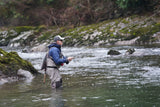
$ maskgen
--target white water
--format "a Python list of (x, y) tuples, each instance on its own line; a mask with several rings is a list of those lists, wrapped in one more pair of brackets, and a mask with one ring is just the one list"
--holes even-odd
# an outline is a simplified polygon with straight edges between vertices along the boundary
[[(154, 61), (154, 57), (150, 62), (146, 58), (144, 61), (140, 59), (146, 56), (159, 56), (160, 54), (160, 48), (152, 48), (136, 47), (124, 46), (122, 47), (102, 48), (91, 48), (81, 47), (79, 48), (63, 47), (62, 50), (65, 56), (70, 56), (75, 57), (75, 59), (67, 65), (66, 64), (62, 67), (61, 68), (61, 73), (65, 75), (70, 74), (72, 75), (76, 73), (85, 75), (87, 71), (88, 72), (96, 72), (98, 73), (94, 75), (102, 75), (107, 77), (108, 78), (118, 78), (114, 80), (117, 82), (129, 84), (136, 84), (140, 83), (145, 84), (154, 82), (155, 84), (159, 85), (160, 79), (159, 80), (160, 75), (160, 71), (159, 64), (157, 64), (153, 66)], [(46, 52), (21, 53), (19, 50), (18, 54), (23, 58), (29, 60), (33, 64), (36, 69), (40, 69), (43, 58)], [(117, 56), (113, 56), (107, 55), (107, 53), (110, 49), (114, 49), (119, 51), (121, 54)], [(136, 80), (128, 79), (130, 80), (124, 82), (123, 80), (119, 79), (120, 78), (128, 78), (129, 75), (133, 75), (136, 76), (141, 77)], [(135, 52), (131, 55), (125, 55), (125, 52), (130, 48), (135, 48)], [(137, 72), (140, 71), (142, 72)]]
[[(42, 74), (38, 76), (27, 83), (22, 81), (15, 84), (14, 82), (9, 84), (1, 85), (1, 89), (0, 94), (5, 93), (4, 96), (0, 96), (0, 106), (5, 107), (14, 105), (14, 107), (23, 105), (30, 106), (37, 106), (42, 107), (46, 106), (55, 107), (87, 107), (85, 106), (93, 107), (93, 105), (97, 107), (106, 105), (107, 107), (118, 106), (124, 106), (128, 107), (133, 106), (137, 107), (138, 105), (154, 107), (159, 107), (160, 97), (158, 93), (160, 88), (160, 51), (159, 47), (152, 48), (148, 47), (124, 46), (119, 47), (93, 48), (82, 47), (78, 48), (74, 47), (63, 47), (62, 50), (65, 56), (72, 56), (76, 58), (66, 66), (66, 64), (60, 68), (63, 79), (63, 90), (51, 90), (49, 83), (49, 78), (46, 84), (42, 84), (43, 78)], [(44, 56), (45, 52), (22, 53), (20, 49), (16, 50), (12, 49), (12, 50), (17, 51), (20, 56), (25, 59), (30, 61), (34, 66), (35, 68), (39, 70)], [(111, 49), (117, 50), (122, 53), (117, 56), (111, 56), (106, 53)], [(124, 55), (128, 48), (134, 48), (136, 52), (131, 55)], [(26, 77), (32, 77), (29, 73)], [(42, 73), (44, 71), (40, 71)], [(56, 91), (58, 92), (51, 92)]]
[[(133, 75), (136, 76), (141, 77), (136, 80), (128, 79), (130, 80), (124, 82), (120, 79), (115, 79), (116, 82), (120, 82), (121, 83), (123, 82), (127, 84), (134, 84), (143, 83), (141, 84), (153, 83), (159, 85), (160, 81), (160, 65), (156, 62), (154, 62), (154, 58), (150, 60), (145, 59), (144, 61), (140, 59), (146, 56), (160, 56), (160, 48), (151, 48), (137, 47), (125, 46), (121, 46), (121, 47), (101, 48), (90, 48), (82, 47), (78, 48), (72, 47), (74, 48), (68, 47), (63, 47), (62, 50), (65, 56), (71, 56), (76, 58), (67, 65), (66, 64), (62, 67), (61, 68), (62, 74), (66, 75), (70, 74), (72, 75), (76, 73), (86, 75), (86, 72), (96, 72), (98, 73), (93, 75), (102, 75), (107, 77), (108, 78), (129, 78), (125, 76)], [(17, 51), (20, 56), (21, 57), (25, 59), (30, 61), (36, 69), (40, 70), (41, 65), (45, 52), (22, 53), (20, 49), (16, 50), (13, 51)], [(119, 51), (121, 53), (120, 55), (114, 56), (107, 55), (107, 53), (110, 49), (114, 49)], [(125, 55), (125, 52), (130, 48), (134, 48), (135, 52), (131, 55)], [(32, 80), (33, 76), (29, 79)], [(43, 70), (39, 72), (43, 73)], [(152, 64), (156, 63), (154, 66)], [(141, 71), (142, 72), (137, 72), (137, 71)]]

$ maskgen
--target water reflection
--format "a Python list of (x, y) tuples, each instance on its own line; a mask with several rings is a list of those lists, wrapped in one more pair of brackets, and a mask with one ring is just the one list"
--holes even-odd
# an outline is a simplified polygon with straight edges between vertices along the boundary
[(62, 99), (62, 89), (54, 89), (54, 91), (53, 89), (51, 94), (52, 96), (50, 102), (49, 107), (64, 107), (64, 103)]

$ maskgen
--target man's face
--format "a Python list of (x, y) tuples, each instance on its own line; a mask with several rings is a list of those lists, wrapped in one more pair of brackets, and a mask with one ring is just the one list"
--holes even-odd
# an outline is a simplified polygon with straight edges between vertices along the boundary
[(56, 44), (57, 42), (57, 44), (62, 46), (63, 45), (63, 41), (61, 40), (57, 40)]

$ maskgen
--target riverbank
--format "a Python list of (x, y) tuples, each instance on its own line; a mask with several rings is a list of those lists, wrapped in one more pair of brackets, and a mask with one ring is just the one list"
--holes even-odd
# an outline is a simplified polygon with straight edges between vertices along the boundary
[(147, 16), (149, 15), (143, 16), (134, 15), (129, 17), (116, 19), (112, 20), (108, 20), (103, 22), (90, 25), (73, 28), (73, 26), (57, 27), (53, 27), (39, 26), (35, 27), (31, 26), (21, 26), (17, 27), (1, 28), (0, 35), (0, 39), (1, 39), (0, 43), (1, 46), (16, 47), (22, 46), (23, 47), (29, 47), (31, 52), (32, 51), (45, 51), (47, 46), (48, 45), (53, 42), (53, 37), (56, 35), (60, 35), (63, 37), (65, 37), (64, 46), (96, 46), (117, 45), (135, 45), (149, 44), (160, 43), (160, 17), (154, 14), (154, 15)]

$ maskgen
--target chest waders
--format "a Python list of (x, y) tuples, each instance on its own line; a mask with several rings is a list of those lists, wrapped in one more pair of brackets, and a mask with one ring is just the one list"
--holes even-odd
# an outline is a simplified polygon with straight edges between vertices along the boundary
[[(51, 56), (49, 56), (48, 52), (47, 52), (43, 61), (43, 63), (41, 69), (44, 69), (45, 71), (43, 81), (44, 84), (46, 79), (46, 74), (49, 75), (49, 76), (51, 80), (51, 87), (53, 88), (57, 88), (61, 86), (62, 86), (62, 78), (60, 74), (59, 67), (60, 69), (60, 65), (56, 65)], [(62, 56), (64, 55), (60, 54), (60, 58), (64, 57)]]

